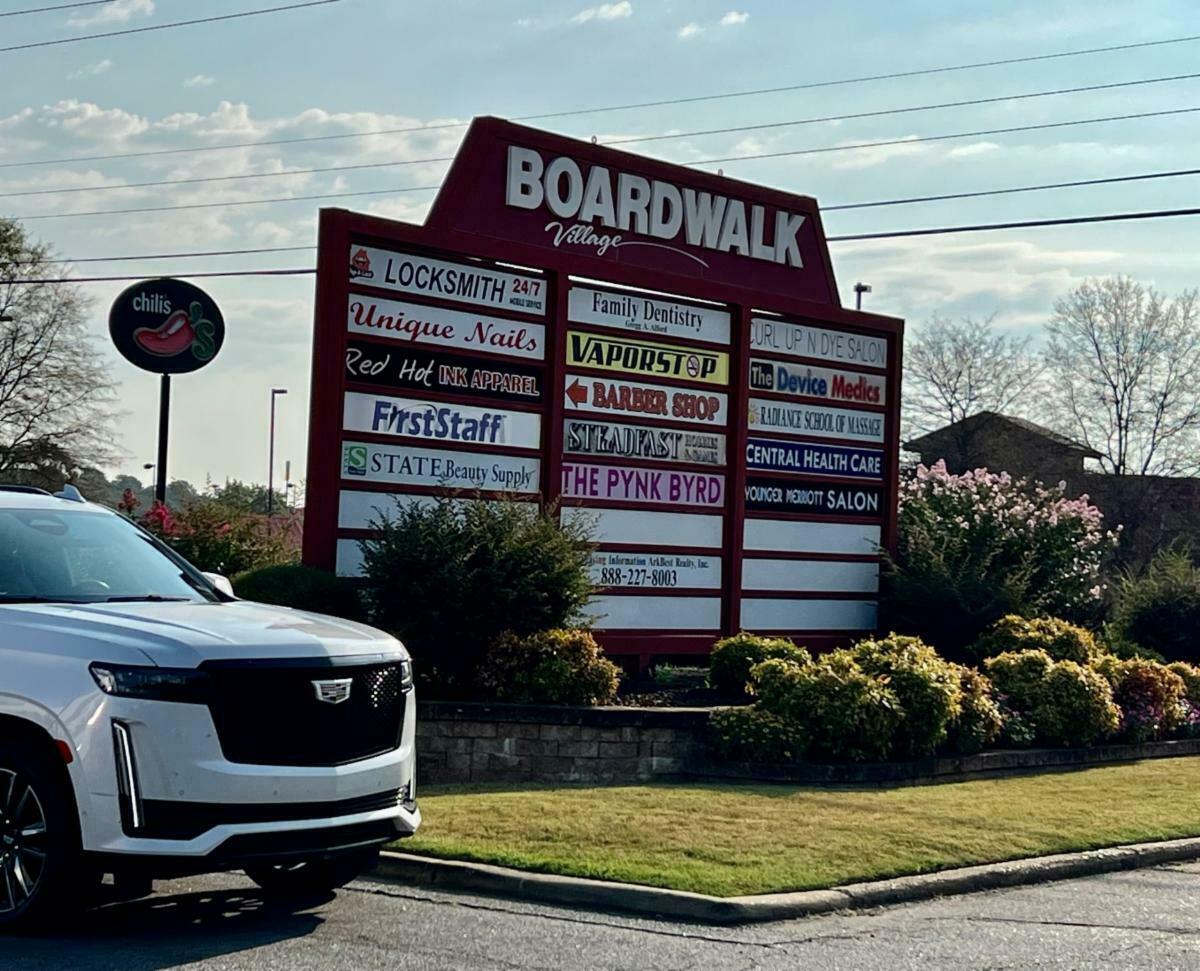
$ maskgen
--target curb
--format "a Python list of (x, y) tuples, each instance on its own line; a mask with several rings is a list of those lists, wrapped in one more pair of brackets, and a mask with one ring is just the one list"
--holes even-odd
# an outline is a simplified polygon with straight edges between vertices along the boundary
[(1048, 882), (1200, 859), (1200, 837), (1032, 858), (843, 886), (832, 889), (724, 898), (647, 886), (523, 871), (498, 866), (385, 851), (371, 877), (447, 891), (462, 891), (605, 911), (616, 911), (709, 924), (739, 924), (799, 918), (841, 910), (860, 909), (925, 900), (936, 897)]

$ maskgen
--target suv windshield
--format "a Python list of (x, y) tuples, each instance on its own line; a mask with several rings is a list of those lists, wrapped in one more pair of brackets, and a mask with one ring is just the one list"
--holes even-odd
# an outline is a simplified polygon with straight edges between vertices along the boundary
[(124, 518), (103, 512), (54, 510), (0, 509), (0, 603), (35, 602), (67, 602), (92, 603), (113, 601), (162, 600), (213, 601), (219, 599), (204, 580), (162, 549), (151, 536)]

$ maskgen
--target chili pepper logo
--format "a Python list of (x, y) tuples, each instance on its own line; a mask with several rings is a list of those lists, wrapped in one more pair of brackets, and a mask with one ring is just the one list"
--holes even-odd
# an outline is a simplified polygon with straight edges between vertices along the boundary
[(201, 303), (194, 300), (187, 311), (181, 309), (170, 315), (163, 324), (155, 328), (145, 327), (138, 328), (133, 335), (134, 340), (144, 351), (159, 357), (174, 357), (189, 350), (199, 361), (206, 361), (212, 358), (216, 352), (215, 337), (215, 325), (205, 317)]
[(374, 275), (371, 268), (370, 259), (368, 254), (364, 248), (359, 248), (357, 252), (352, 257), (349, 269), (351, 279), (364, 278), (372, 279)]

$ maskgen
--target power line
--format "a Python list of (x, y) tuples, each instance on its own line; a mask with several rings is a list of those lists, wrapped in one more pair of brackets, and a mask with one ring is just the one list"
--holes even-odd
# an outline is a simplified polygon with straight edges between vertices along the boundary
[(32, 14), (99, 5), (112, 2), (114, 0), (79, 0), (79, 2), (74, 2), (13, 11), (0, 12), (0, 18)]
[(1001, 195), (1047, 190), (1131, 182), (1200, 175), (1200, 169), (1188, 169), (1122, 176), (1020, 186), (885, 200), (820, 206), (821, 212), (861, 209)]
[[(979, 68), (1073, 57), (1193, 42), (1200, 40), (1200, 34), (1122, 45), (1077, 50), (892, 73), (804, 83), (792, 85), (644, 102), (547, 112), (513, 117), (514, 121), (546, 120), (574, 116), (755, 96), (833, 86), (938, 74)], [(468, 123), (445, 123), (441, 124), (351, 132), (331, 135), (230, 143), (212, 146), (196, 146), (135, 152), (65, 157), (14, 162), (0, 162), (0, 168), (7, 168), (65, 164), (77, 162), (118, 160), (200, 152), (207, 152), (334, 140), (466, 128)]]
[(926, 236), (1015, 229), (1127, 221), (1200, 215), (1200, 208), (1177, 209), (1031, 220), (931, 228), (886, 232), (833, 236), (827, 237), (827, 242), (854, 241)]
[[(1048, 123), (866, 142), (769, 153), (742, 155), (708, 159), (685, 163), (692, 166), (828, 153), (897, 145), (906, 145), (992, 135), (1018, 133), (1156, 117), (1172, 116), (1200, 112), (1200, 106)], [(22, 221), (47, 219), (158, 212), (282, 203), (297, 201), (432, 190), (438, 186), (423, 186), (389, 190), (379, 190), (206, 203), (40, 214), (10, 217)], [(422, 164), (451, 160), (445, 157), (407, 160), (402, 164)]]
[(194, 19), (105, 32), (74, 37), (60, 38), (4, 47), (0, 47), (0, 53), (7, 53), (19, 51), (115, 37), (244, 18), (341, 2), (341, 0), (306, 0), (302, 2), (273, 7)]
[[(1102, 185), (1200, 175), (1200, 168), (1051, 183), (1047, 183), (963, 192), (853, 203), (826, 205), (820, 207), (822, 212), (840, 211), (1012, 194), (1056, 189)], [(50, 264), (64, 264), (110, 262), (123, 262), (177, 258), (213, 257), (308, 251), (316, 248), (310, 246), (272, 247), (229, 250), (185, 252), (108, 257), (60, 258), (41, 261)], [(415, 191), (411, 186), (391, 190), (379, 190), (385, 192)], [(420, 189), (431, 190), (439, 187), (429, 186)]]
[(1138, 119), (1186, 114), (1200, 111), (1200, 107), (1187, 108), (1109, 116), (1058, 122), (1037, 124), (905, 138), (856, 143), (805, 149), (707, 159), (683, 164), (692, 166), (819, 154), (868, 148), (914, 144), (982, 136), (1017, 133)]
[[(275, 269), (193, 272), (187, 270), (183, 275), (191, 278), (274, 276), (315, 275), (316, 268), (283, 268)], [(100, 276), (91, 277), (29, 279), (0, 281), (0, 286), (47, 284), (69, 284), (132, 281), (147, 278), (147, 274), (132, 275)], [(157, 274), (157, 276), (169, 276), (173, 274)]]
[[(720, 134), (728, 134), (768, 129), (909, 113), (955, 107), (970, 106), (1168, 82), (1200, 78), (1199, 73), (1143, 79), (1029, 93), (837, 115), (824, 116), (782, 122), (618, 139), (598, 143), (607, 146)], [(454, 156), (432, 158), (295, 169), (281, 171), (114, 184), (75, 186), (0, 193), (0, 198), (10, 198), (85, 192), (95, 192), (160, 187), (300, 175), (307, 175), (447, 162), (452, 161)]]
[(434, 191), (441, 186), (420, 186), (380, 190), (373, 190), (232, 201), (132, 208), (107, 210), (41, 214), (8, 217), (15, 220), (26, 221), (59, 218), (101, 216), (236, 207), (238, 206), (279, 204), (292, 202), (364, 196), (387, 195), (405, 192)]
[(789, 121), (645, 136), (638, 136), (599, 142), (604, 145), (611, 146), (723, 134), (729, 134), (848, 120), (852, 120), (952, 108), (990, 104), (1153, 84), (1200, 78), (1200, 73), (1126, 81), (975, 99), (930, 104), (847, 114), (813, 117)]

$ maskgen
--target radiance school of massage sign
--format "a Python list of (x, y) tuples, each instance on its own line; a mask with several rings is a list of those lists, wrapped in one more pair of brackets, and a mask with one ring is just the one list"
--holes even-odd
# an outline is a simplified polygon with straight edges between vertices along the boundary
[(707, 652), (715, 637), (741, 629), (789, 635), (818, 648), (876, 628), (880, 551), (895, 542), (902, 321), (841, 308), (816, 201), (488, 118), (474, 121), (423, 226), (335, 210), (321, 212), (304, 548), (304, 562), (352, 577), (361, 571), (360, 539), (399, 502), (421, 502), (441, 493), (557, 502), (564, 518), (587, 517), (599, 543), (591, 568), (600, 593), (590, 607), (599, 641), (613, 654), (661, 655)]

